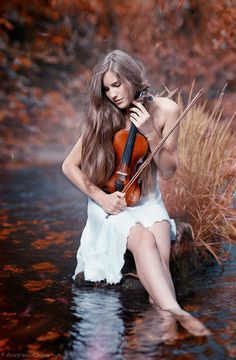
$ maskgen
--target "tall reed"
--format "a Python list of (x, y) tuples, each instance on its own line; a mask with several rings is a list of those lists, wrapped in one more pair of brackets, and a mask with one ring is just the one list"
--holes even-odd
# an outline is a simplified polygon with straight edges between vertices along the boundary
[[(192, 227), (194, 236), (194, 245), (196, 249), (200, 251), (203, 257), (207, 257), (211, 254), (218, 262), (222, 263), (227, 252), (223, 244), (229, 244), (236, 243), (235, 232), (235, 213), (232, 209), (232, 205), (233, 195), (236, 189), (236, 175), (230, 174), (229, 170), (236, 160), (236, 145), (235, 136), (230, 129), (230, 124), (233, 119), (227, 122), (222, 120), (222, 108), (223, 91), (219, 97), (215, 107), (212, 112), (206, 111), (206, 103), (199, 103), (192, 108), (180, 125), (179, 146), (178, 144), (179, 164), (178, 169), (172, 180), (162, 182), (162, 189), (166, 205), (171, 215), (174, 217), (190, 223)], [(183, 104), (180, 94), (177, 101), (183, 110)], [(189, 101), (192, 95), (192, 90), (190, 91)]]

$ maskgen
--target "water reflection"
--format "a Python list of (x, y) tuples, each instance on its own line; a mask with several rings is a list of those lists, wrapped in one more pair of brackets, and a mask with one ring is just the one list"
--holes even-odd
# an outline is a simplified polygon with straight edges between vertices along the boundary
[(5, 170), (0, 173), (0, 190), (1, 202), (0, 229), (1, 233), (0, 244), (1, 265), (3, 270), (0, 275), (0, 284), (3, 290), (0, 296), (1, 313), (0, 317), (2, 330), (0, 336), (0, 352), (35, 354), (34, 358), (49, 354), (60, 354), (65, 359), (100, 360), (187, 359), (201, 360), (206, 359), (219, 360), (236, 358), (236, 247), (232, 247), (231, 256), (222, 270), (219, 266), (209, 267), (200, 273), (188, 274), (185, 278), (177, 279), (177, 292), (180, 303), (214, 332), (211, 338), (194, 338), (178, 326), (180, 337), (173, 343), (168, 345), (160, 341), (163, 332), (164, 320), (149, 304), (146, 296), (131, 292), (124, 293), (113, 290), (97, 289), (77, 289), (71, 281), (75, 265), (75, 257), (80, 237), (86, 218), (86, 199), (62, 176), (60, 166), (50, 167)]
[(65, 353), (66, 359), (73, 359), (77, 357), (82, 360), (112, 360), (110, 359), (118, 360), (125, 359), (128, 354), (130, 359), (133, 358), (139, 360), (143, 359), (144, 354), (149, 357), (154, 356), (158, 345), (163, 342), (163, 336), (165, 333), (165, 323), (163, 313), (162, 314), (148, 304), (147, 299), (143, 294), (138, 293), (134, 293), (129, 296), (113, 290), (94, 289), (89, 291), (73, 288), (73, 304), (71, 309), (77, 319), (74, 323), (70, 332), (71, 339), (70, 350)]
[(122, 344), (122, 340), (124, 332), (124, 326), (123, 321), (120, 315), (122, 308), (117, 292), (98, 289), (89, 291), (73, 289), (74, 299), (74, 304), (71, 309), (76, 317), (76, 322), (74, 323), (70, 334), (72, 339), (71, 345), (72, 349), (68, 354), (72, 360), (76, 355), (82, 360), (86, 359), (95, 360), (102, 359), (100, 360), (120, 359), (122, 358), (120, 353)]

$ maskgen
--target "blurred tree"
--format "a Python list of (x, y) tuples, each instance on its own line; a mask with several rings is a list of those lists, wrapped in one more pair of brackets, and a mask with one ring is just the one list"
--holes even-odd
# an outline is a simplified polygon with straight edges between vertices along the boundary
[[(225, 101), (227, 105), (226, 113), (229, 118), (234, 112), (232, 97), (236, 89), (236, 55), (235, 51), (236, 43), (235, 29), (236, 11), (235, 0), (217, 0), (213, 1), (195, 0), (174, 0), (170, 1), (158, 0), (46, 0), (13, 0), (0, 3), (0, 74), (2, 78), (2, 88), (0, 92), (0, 133), (2, 140), (9, 148), (4, 156), (8, 157), (9, 152), (16, 141), (41, 142), (61, 142), (61, 133), (65, 142), (71, 142), (71, 127), (74, 127), (82, 93), (90, 74), (91, 69), (101, 54), (115, 48), (120, 48), (132, 54), (145, 63), (147, 74), (155, 90), (159, 90), (164, 82), (169, 88), (178, 87), (187, 95), (193, 79), (196, 79), (197, 87), (205, 87), (210, 98), (214, 98), (227, 82)], [(57, 127), (55, 132), (55, 122)]]

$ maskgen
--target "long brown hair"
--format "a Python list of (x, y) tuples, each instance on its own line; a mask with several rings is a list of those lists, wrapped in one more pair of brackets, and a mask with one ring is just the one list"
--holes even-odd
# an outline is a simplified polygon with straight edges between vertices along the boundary
[[(117, 108), (106, 96), (103, 85), (103, 78), (106, 72), (110, 71), (114, 72), (121, 82), (126, 82), (132, 91), (134, 95), (147, 87), (147, 83), (144, 79), (144, 71), (141, 63), (135, 60), (128, 54), (120, 50), (115, 50), (110, 53), (94, 67), (91, 80), (89, 84), (83, 116), (82, 137), (82, 146), (81, 169), (87, 176), (90, 181), (100, 187), (108, 180), (114, 171), (115, 159), (114, 150), (112, 144), (114, 134), (119, 130), (125, 127), (125, 111)], [(153, 178), (156, 168), (154, 161), (151, 166), (144, 173), (142, 177), (142, 190), (146, 193), (153, 187)]]

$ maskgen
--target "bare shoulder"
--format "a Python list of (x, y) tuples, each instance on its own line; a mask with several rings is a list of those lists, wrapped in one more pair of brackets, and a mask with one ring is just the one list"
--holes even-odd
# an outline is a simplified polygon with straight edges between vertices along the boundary
[(154, 99), (154, 109), (153, 113), (157, 114), (158, 112), (159, 114), (159, 116), (163, 116), (167, 115), (168, 116), (170, 115), (179, 114), (180, 110), (179, 105), (174, 101), (166, 97), (162, 97), (156, 96)]
[(150, 110), (150, 114), (153, 120), (154, 124), (155, 127), (157, 131), (162, 131), (167, 125), (169, 126), (178, 118), (180, 111), (178, 104), (174, 101), (166, 97), (163, 97), (155, 96), (151, 104)]

